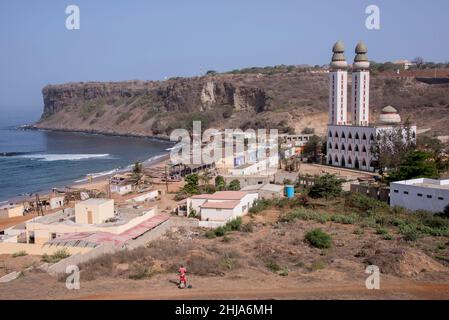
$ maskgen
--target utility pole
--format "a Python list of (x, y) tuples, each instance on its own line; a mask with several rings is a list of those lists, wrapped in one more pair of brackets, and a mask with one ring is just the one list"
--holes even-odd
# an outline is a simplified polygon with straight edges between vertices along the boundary
[(168, 193), (168, 178), (167, 169), (167, 165), (165, 165), (165, 179), (166, 189), (166, 193)]

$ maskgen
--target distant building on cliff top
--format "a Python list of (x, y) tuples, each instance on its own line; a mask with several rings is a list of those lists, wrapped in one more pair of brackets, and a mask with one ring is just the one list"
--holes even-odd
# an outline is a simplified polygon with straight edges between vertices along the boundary
[[(398, 127), (404, 128), (401, 122), (401, 118), (396, 109), (391, 106), (384, 107), (379, 118), (375, 123), (370, 123), (370, 94), (369, 90), (370, 82), (370, 65), (367, 55), (368, 50), (364, 43), (359, 43), (355, 50), (356, 55), (354, 60), (352, 78), (351, 112), (349, 118), (347, 109), (348, 99), (347, 91), (348, 75), (348, 65), (344, 53), (344, 44), (339, 41), (334, 45), (332, 61), (330, 67), (329, 80), (329, 118), (327, 134), (327, 164), (330, 165), (368, 171), (374, 171), (377, 166), (377, 160), (371, 152), (371, 148), (378, 135)], [(416, 138), (416, 126), (411, 126), (410, 129), (413, 140)]]

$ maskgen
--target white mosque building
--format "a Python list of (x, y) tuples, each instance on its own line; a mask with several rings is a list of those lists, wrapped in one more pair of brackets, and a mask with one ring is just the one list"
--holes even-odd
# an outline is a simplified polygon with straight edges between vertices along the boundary
[[(374, 171), (376, 167), (376, 160), (370, 151), (372, 145), (379, 134), (386, 130), (391, 130), (398, 126), (402, 126), (400, 116), (395, 108), (391, 106), (384, 107), (377, 123), (370, 123), (369, 97), (370, 75), (369, 69), (370, 65), (367, 55), (368, 50), (364, 43), (359, 43), (355, 50), (356, 55), (353, 63), (351, 106), (350, 118), (348, 118), (347, 102), (348, 64), (345, 59), (343, 42), (339, 41), (334, 45), (332, 61), (330, 67), (329, 98), (329, 120), (327, 136), (327, 164), (336, 166), (369, 171)], [(416, 126), (410, 126), (412, 138), (416, 138)]]

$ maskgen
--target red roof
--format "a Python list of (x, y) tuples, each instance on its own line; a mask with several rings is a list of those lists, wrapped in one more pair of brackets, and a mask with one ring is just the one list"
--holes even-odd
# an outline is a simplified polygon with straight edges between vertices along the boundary
[(236, 207), (240, 202), (241, 201), (226, 201), (214, 202), (208, 201), (206, 202), (199, 207), (204, 208), (224, 209), (232, 209)]

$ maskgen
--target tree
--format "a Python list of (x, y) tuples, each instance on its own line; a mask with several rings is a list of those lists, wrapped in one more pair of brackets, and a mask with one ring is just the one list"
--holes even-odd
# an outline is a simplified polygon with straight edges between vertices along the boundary
[(140, 182), (143, 176), (143, 164), (137, 161), (134, 164), (132, 171), (133, 179), (136, 183)]
[(424, 135), (418, 137), (417, 144), (417, 149), (424, 151), (429, 152), (434, 160), (438, 171), (443, 173), (449, 169), (449, 161), (445, 155), (444, 148), (445, 150), (444, 144), (437, 138)]
[(212, 179), (211, 172), (209, 170), (205, 170), (199, 177), (199, 179), (202, 183), (206, 185), (209, 184), (210, 180)]
[(396, 169), (392, 170), (388, 176), (388, 181), (399, 181), (417, 178), (438, 178), (438, 171), (436, 167), (436, 163), (429, 152), (415, 150), (407, 153), (404, 157), (399, 165)]
[(315, 135), (311, 136), (307, 143), (305, 145), (302, 152), (303, 155), (308, 157), (312, 157), (316, 159), (321, 151), (322, 141), (322, 140), (319, 136)]
[(313, 198), (332, 198), (338, 196), (342, 191), (342, 185), (343, 181), (334, 175), (326, 173), (328, 174), (320, 176), (315, 179), (314, 185), (310, 188), (309, 192), (309, 196)]
[(222, 191), (226, 189), (226, 184), (224, 178), (220, 175), (218, 175), (215, 179), (215, 186), (218, 191)]
[(208, 70), (206, 73), (206, 75), (216, 75), (217, 73), (217, 71), (213, 70)]
[(193, 194), (198, 194), (199, 192), (199, 188), (198, 184), (199, 178), (197, 174), (193, 174), (186, 176), (185, 180), (187, 182), (186, 183), (183, 188), (183, 191), (188, 194), (192, 195)]
[(301, 133), (304, 134), (314, 134), (315, 132), (315, 130), (316, 129), (307, 127), (303, 129)]
[(237, 191), (241, 190), (240, 181), (236, 179), (234, 180), (233, 180), (229, 183), (228, 190)]
[(411, 127), (410, 122), (407, 118), (403, 127), (397, 127), (381, 131), (377, 136), (370, 150), (374, 157), (377, 160), (374, 166), (378, 169), (382, 176), (388, 171), (396, 169), (406, 154), (415, 149), (416, 144)]
[(425, 62), (423, 58), (421, 57), (417, 57), (413, 59), (412, 62), (413, 63), (415, 64), (418, 69), (422, 67), (422, 66)]

